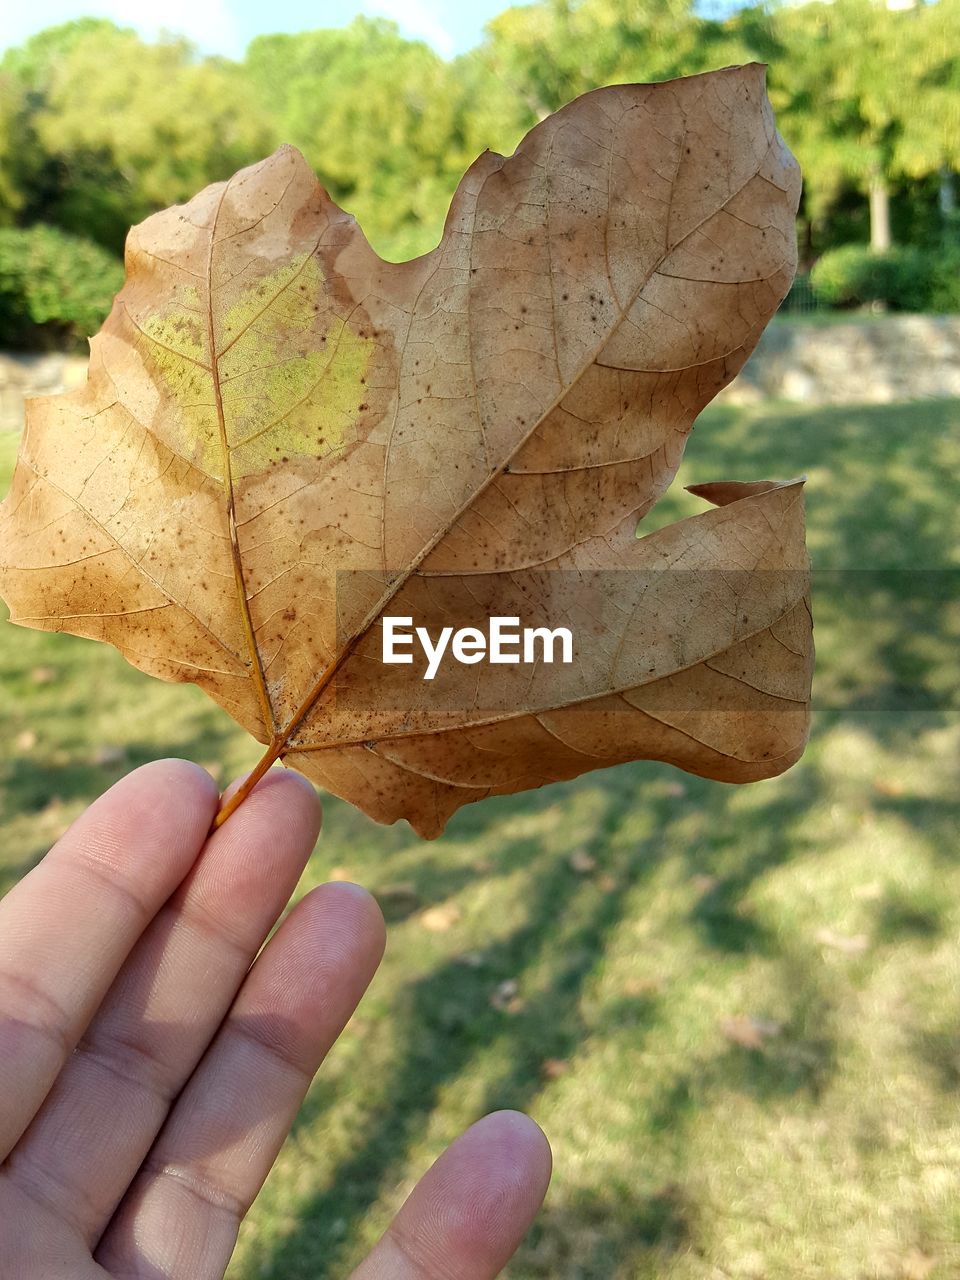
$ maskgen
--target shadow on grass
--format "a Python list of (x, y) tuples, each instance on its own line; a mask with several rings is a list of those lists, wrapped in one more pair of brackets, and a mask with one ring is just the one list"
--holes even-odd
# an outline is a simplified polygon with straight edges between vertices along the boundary
[(544, 1277), (569, 1276), (625, 1280), (660, 1280), (659, 1262), (688, 1249), (696, 1237), (698, 1211), (683, 1187), (671, 1182), (646, 1194), (639, 1194), (632, 1188), (618, 1185), (603, 1193), (585, 1189), (559, 1207), (547, 1204), (531, 1230), (524, 1249), (529, 1271)]
[[(631, 899), (627, 891), (647, 884), (664, 862), (686, 848), (672, 831), (692, 806), (708, 809), (707, 827), (736, 829), (723, 814), (732, 791), (694, 778), (683, 806), (643, 782), (658, 775), (642, 764), (592, 776), (588, 785), (602, 788), (602, 808), (596, 818), (595, 851), (603, 850), (607, 892), (582, 878), (540, 838), (514, 839), (503, 846), (497, 861), (529, 868), (527, 920), (510, 934), (484, 948), (482, 968), (450, 958), (404, 989), (394, 1010), (396, 1056), (384, 1069), (384, 1087), (362, 1117), (353, 1153), (330, 1170), (323, 1188), (300, 1204), (296, 1224), (259, 1265), (259, 1274), (294, 1280), (344, 1275), (358, 1229), (373, 1205), (405, 1175), (406, 1164), (451, 1085), (470, 1073), (485, 1073), (475, 1115), (501, 1108), (529, 1109), (546, 1084), (544, 1061), (574, 1057), (586, 1034), (628, 1036), (631, 1053), (642, 1055), (646, 1041), (664, 1017), (663, 996), (657, 991), (622, 996), (607, 1004), (599, 1021), (587, 1028), (581, 1009), (585, 987), (594, 977)], [(734, 1089), (762, 1098), (803, 1092), (814, 1103), (835, 1065), (829, 1004), (802, 956), (789, 956), (793, 1020), (776, 1047), (757, 1053), (726, 1046), (704, 1054), (657, 1099), (646, 1123), (649, 1133), (666, 1133), (681, 1146), (708, 1092)], [(683, 1188), (670, 1186), (639, 1196), (634, 1189), (564, 1207), (561, 1235), (551, 1230), (549, 1212), (523, 1252), (526, 1273), (553, 1277), (564, 1250), (570, 1275), (599, 1280), (614, 1275), (613, 1265), (640, 1265), (671, 1251), (687, 1248), (695, 1231), (696, 1206)], [(795, 826), (818, 797), (815, 771), (798, 770), (795, 784), (779, 787), (761, 817), (770, 834), (760, 852), (735, 865), (693, 912), (708, 945), (736, 955), (752, 950), (777, 958), (778, 940), (757, 924), (753, 929), (741, 906), (754, 882), (802, 848)], [(452, 824), (454, 837), (488, 834), (510, 818), (553, 803), (554, 788), (530, 796), (512, 797), (469, 810)], [(297, 1130), (307, 1131), (342, 1095), (319, 1081), (302, 1109)], [(615, 839), (619, 828), (638, 803), (653, 811), (651, 837), (633, 844)], [(682, 852), (692, 871), (733, 860), (728, 836), (710, 854), (702, 848)], [(492, 1007), (491, 998), (501, 980), (516, 983), (515, 1008)]]
[(104, 760), (78, 758), (72, 753), (62, 762), (31, 758), (25, 754), (15, 755), (2, 762), (2, 781), (4, 807), (9, 814), (51, 818), (51, 827), (47, 835), (41, 823), (25, 855), (14, 864), (0, 863), (0, 896), (36, 865), (61, 833), (62, 825), (57, 819), (60, 807), (74, 807), (76, 802), (88, 805), (126, 774), (146, 763), (170, 756), (192, 760), (216, 759), (224, 747), (236, 734), (234, 727), (223, 718), (205, 715), (195, 734), (184, 734), (168, 744), (154, 740), (128, 741), (120, 748), (111, 749)]
[[(700, 1122), (711, 1099), (731, 1091), (764, 1102), (795, 1098), (816, 1108), (840, 1064), (835, 1009), (812, 950), (788, 949), (779, 933), (752, 909), (751, 891), (767, 874), (824, 845), (804, 819), (826, 801), (826, 778), (808, 758), (745, 812), (734, 801), (740, 790), (685, 777), (682, 801), (655, 789), (667, 770), (631, 765), (542, 792), (487, 802), (458, 814), (449, 831), (453, 841), (490, 843), (517, 818), (536, 814), (587, 786), (601, 795), (591, 847), (617, 886), (606, 893), (574, 873), (546, 838), (507, 838), (494, 856), (498, 869), (525, 866), (527, 918), (515, 930), (485, 948), (479, 968), (450, 958), (403, 988), (389, 1015), (389, 1048), (382, 1062), (374, 1055), (353, 1097), (349, 1081), (321, 1076), (301, 1112), (295, 1132), (304, 1140), (345, 1100), (358, 1118), (353, 1148), (300, 1195), (284, 1237), (261, 1253), (254, 1273), (301, 1280), (343, 1276), (350, 1250), (369, 1214), (408, 1172), (408, 1163), (430, 1127), (443, 1122), (449, 1094), (463, 1080), (476, 1090), (475, 1115), (500, 1106), (530, 1109), (545, 1088), (544, 1060), (573, 1058), (586, 1036), (626, 1037), (637, 1062), (667, 1020), (669, 996), (657, 990), (608, 1000), (599, 1019), (588, 1026), (583, 1001), (628, 910), (628, 890), (646, 886), (667, 859), (709, 882), (689, 910), (689, 922), (712, 963), (738, 965), (758, 956), (777, 967), (787, 1013), (780, 1033), (756, 1049), (712, 1041), (694, 1046), (688, 1062), (663, 1086), (630, 1130), (637, 1141), (670, 1144), (681, 1178)], [(932, 723), (955, 695), (958, 610), (950, 576), (910, 578), (949, 565), (957, 544), (958, 402), (803, 411), (786, 405), (748, 412), (720, 407), (702, 416), (689, 449), (683, 482), (811, 473), (806, 499), (815, 577), (817, 735), (854, 725), (892, 759), (914, 752), (918, 720), (901, 711), (926, 709)], [(642, 1189), (615, 1184), (566, 1190), (563, 1204), (549, 1203), (522, 1254), (523, 1276), (596, 1280), (653, 1280), (659, 1262), (696, 1249), (703, 1205), (694, 1169), (687, 1186), (673, 1180)], [(148, 725), (115, 767), (77, 762), (88, 736), (86, 710), (102, 688), (90, 682), (91, 664), (77, 667), (69, 705), (51, 700), (45, 714), (61, 720), (69, 761), (44, 768), (16, 759), (6, 765), (6, 803), (10, 814), (38, 813), (54, 794), (69, 802), (90, 800), (131, 766), (170, 751), (203, 760), (218, 754), (235, 730), (211, 716), (177, 734)], [(402, 879), (412, 890), (387, 904), (394, 922), (459, 891), (475, 872), (444, 858), (444, 845), (423, 846), (413, 858), (403, 829), (373, 832), (354, 812), (332, 801), (328, 818), (344, 849), (361, 840), (381, 858), (404, 849)], [(874, 810), (925, 831), (934, 857), (953, 862), (958, 848), (956, 807), (948, 799), (892, 794), (869, 796)], [(945, 917), (937, 902), (891, 890), (875, 905), (874, 941), (920, 945), (942, 936)], [(918, 1037), (915, 1052), (946, 1093), (955, 1092), (960, 1075), (957, 1029), (949, 1026)], [(40, 691), (29, 685), (29, 664), (50, 659), (19, 636), (13, 694), (42, 717)], [(650, 812), (653, 835), (633, 844), (615, 839), (634, 807)], [(654, 510), (661, 524), (700, 507), (673, 490)], [(490, 995), (507, 979), (518, 984), (515, 1007), (492, 1008)], [(131, 680), (112, 696), (136, 700), (140, 685)], [(843, 582), (859, 584), (853, 604)]]

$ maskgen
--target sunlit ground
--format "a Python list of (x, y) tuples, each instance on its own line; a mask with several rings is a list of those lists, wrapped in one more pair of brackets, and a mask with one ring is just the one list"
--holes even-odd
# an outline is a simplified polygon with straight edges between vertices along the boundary
[[(960, 649), (960, 401), (867, 408), (710, 410), (692, 435), (681, 482), (808, 476), (809, 545), (819, 571), (814, 595), (818, 665), (814, 735), (805, 759), (781, 779), (738, 789), (703, 781), (660, 765), (638, 764), (461, 811), (438, 843), (420, 843), (404, 825), (380, 829), (337, 800), (327, 802), (325, 832), (300, 889), (334, 875), (357, 879), (379, 894), (391, 929), (387, 960), (363, 1006), (311, 1092), (293, 1135), (242, 1234), (231, 1280), (343, 1278), (431, 1159), (471, 1120), (497, 1106), (528, 1109), (552, 1139), (557, 1169), (544, 1213), (508, 1274), (516, 1280), (726, 1279), (945, 1280), (960, 1269), (960, 878), (958, 653)], [(6, 627), (0, 631), (2, 887), (21, 876), (86, 803), (131, 766), (160, 755), (181, 754), (214, 769), (221, 781), (255, 761), (258, 748), (194, 688), (166, 686), (132, 670), (110, 648)], [(654, 513), (658, 524), (702, 508), (677, 486)], [(4, 437), (5, 466), (11, 466), (15, 441)]]

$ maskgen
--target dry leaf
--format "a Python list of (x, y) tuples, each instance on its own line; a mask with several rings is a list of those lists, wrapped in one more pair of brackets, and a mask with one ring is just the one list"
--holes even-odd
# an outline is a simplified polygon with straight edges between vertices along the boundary
[(431, 907), (424, 911), (420, 917), (422, 927), (431, 932), (446, 932), (461, 919), (461, 910), (455, 903), (446, 903)]
[(718, 878), (714, 875), (707, 873), (695, 873), (690, 880), (691, 885), (695, 892), (702, 896), (712, 892), (717, 886), (719, 882)]
[(421, 907), (420, 895), (415, 885), (409, 882), (402, 882), (387, 885), (375, 891), (375, 896), (388, 923), (395, 923), (408, 918)]
[(883, 796), (893, 798), (898, 798), (904, 795), (906, 790), (905, 786), (902, 780), (898, 778), (885, 778), (881, 777), (874, 780), (873, 786), (876, 793)]
[(848, 935), (842, 934), (826, 926), (818, 930), (815, 936), (817, 941), (823, 945), (846, 954), (855, 955), (865, 952), (870, 944), (866, 934)]
[(912, 1247), (901, 1261), (901, 1280), (927, 1280), (936, 1266), (936, 1258), (917, 1247)]
[(595, 870), (597, 865), (597, 861), (595, 857), (585, 850), (579, 849), (571, 853), (568, 859), (568, 864), (575, 873), (585, 875), (589, 874)]
[(663, 985), (661, 979), (651, 976), (637, 976), (626, 979), (622, 986), (622, 994), (634, 998), (657, 994), (662, 991)]
[(569, 1060), (556, 1058), (549, 1058), (544, 1060), (541, 1066), (541, 1072), (544, 1078), (548, 1080), (555, 1080), (560, 1078), (568, 1073), (570, 1068)]
[(59, 795), (54, 794), (50, 796), (43, 808), (39, 811), (39, 815), (42, 819), (56, 821), (60, 821), (63, 807), (63, 801)]
[(762, 1048), (766, 1040), (781, 1033), (783, 1027), (776, 1022), (760, 1019), (747, 1015), (737, 1015), (723, 1020), (721, 1024), (721, 1032), (731, 1042), (741, 1047), (755, 1050)]
[(376, 891), (376, 896), (378, 901), (393, 908), (403, 908), (412, 909), (419, 905), (419, 895), (416, 885), (412, 882), (401, 882), (393, 884), (389, 884)]
[(15, 741), (15, 746), (18, 751), (29, 752), (35, 748), (38, 740), (35, 731), (28, 729), (17, 734)]
[[(743, 365), (794, 276), (799, 170), (776, 132), (757, 64), (659, 84), (610, 86), (581, 97), (534, 128), (510, 158), (485, 152), (460, 182), (438, 249), (406, 264), (384, 263), (291, 147), (137, 226), (127, 239), (127, 281), (93, 346), (87, 386), (65, 395), (32, 399), (13, 487), (0, 515), (0, 588), (17, 623), (108, 640), (144, 672), (199, 684), (268, 748), (259, 767), (220, 815), (222, 821), (277, 758), (386, 823), (401, 817), (432, 837), (459, 806), (637, 758), (659, 759), (715, 779), (738, 783), (776, 775), (800, 756), (806, 737), (812, 650), (800, 481), (697, 485), (712, 509), (638, 540), (635, 526), (673, 479), (694, 417)], [(454, 665), (429, 685), (418, 668), (381, 662), (382, 618), (408, 615), (433, 633), (446, 620), (513, 615), (571, 627), (577, 647), (573, 664)]]
[(852, 890), (852, 895), (855, 899), (863, 901), (876, 901), (883, 897), (884, 891), (884, 885), (878, 881), (873, 881), (855, 886)]
[[(56, 668), (49, 666), (39, 666), (32, 669), (30, 676), (33, 683), (40, 685), (52, 683), (56, 679), (57, 673)], [(20, 619), (10, 619), (18, 622), (23, 621)]]
[(506, 979), (499, 984), (490, 999), (490, 1004), (494, 1009), (511, 1014), (516, 1014), (522, 1010), (524, 1003), (518, 992), (518, 983), (512, 979)]

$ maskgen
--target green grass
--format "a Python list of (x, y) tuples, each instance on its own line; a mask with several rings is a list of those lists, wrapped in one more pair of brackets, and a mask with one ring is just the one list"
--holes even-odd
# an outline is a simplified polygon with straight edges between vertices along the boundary
[(891, 319), (927, 318), (936, 313), (875, 310), (868, 306), (844, 309), (823, 306), (806, 311), (777, 311), (770, 322), (778, 326), (784, 324), (826, 328), (852, 323), (859, 326), (888, 324)]
[[(806, 758), (779, 780), (734, 789), (640, 763), (461, 811), (439, 843), (421, 843), (403, 826), (380, 829), (340, 802), (327, 802), (325, 833), (300, 888), (344, 874), (380, 893), (391, 931), (386, 962), (362, 1008), (309, 1095), (293, 1134), (242, 1235), (231, 1280), (343, 1277), (429, 1162), (464, 1125), (495, 1106), (526, 1108), (551, 1136), (557, 1169), (544, 1213), (508, 1274), (515, 1280), (761, 1280), (945, 1279), (960, 1274), (960, 940), (960, 731), (956, 674), (960, 637), (960, 401), (863, 408), (714, 410), (704, 415), (689, 445), (682, 481), (808, 475), (809, 540), (816, 566), (817, 714)], [(5, 736), (0, 781), (6, 839), (0, 867), (8, 885), (33, 864), (68, 819), (129, 766), (161, 754), (182, 754), (232, 774), (258, 752), (196, 689), (160, 685), (130, 669), (107, 647), (7, 628), (0, 639)], [(747, 1016), (778, 1027), (753, 1049), (734, 1043), (724, 1022)], [(702, 507), (676, 486), (653, 514), (661, 524)], [(438, 903), (457, 908), (446, 931), (426, 929), (423, 912)], [(595, 857), (596, 870), (578, 875), (568, 861), (579, 850)], [(490, 1000), (506, 981), (517, 983), (513, 1000)]]

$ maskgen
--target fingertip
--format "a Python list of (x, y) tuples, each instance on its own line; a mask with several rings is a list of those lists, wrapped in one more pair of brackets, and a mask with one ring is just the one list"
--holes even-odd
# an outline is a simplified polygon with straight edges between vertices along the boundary
[(322, 805), (320, 796), (316, 788), (305, 777), (294, 770), (282, 766), (278, 766), (270, 769), (258, 783), (251, 794), (272, 797), (278, 796), (285, 797), (284, 805), (296, 809), (301, 816), (312, 823), (318, 835), (322, 822)]
[(155, 834), (166, 838), (166, 843), (174, 847), (181, 843), (192, 848), (194, 856), (202, 844), (216, 810), (219, 798), (216, 784), (210, 775), (199, 766), (183, 759), (166, 758), (147, 763), (131, 771), (102, 794), (73, 824), (68, 834), (73, 841), (86, 839), (88, 833), (96, 832), (97, 843), (105, 849), (116, 843), (121, 849), (138, 837), (141, 844), (145, 836)]
[[(279, 765), (270, 769), (256, 785), (250, 795), (266, 795), (272, 793), (277, 787), (288, 788), (292, 803), (299, 805), (306, 801), (306, 812), (311, 815), (319, 832), (322, 821), (322, 805), (319, 793), (310, 781), (296, 771)], [(231, 781), (220, 797), (221, 806), (227, 802), (242, 786), (250, 775), (249, 771)]]
[[(218, 841), (228, 833), (242, 844), (246, 844), (248, 833), (255, 833), (261, 840), (265, 825), (286, 843), (293, 842), (297, 847), (306, 846), (305, 861), (316, 843), (322, 824), (322, 807), (319, 795), (314, 787), (298, 774), (276, 766), (268, 771), (224, 822), (213, 833), (213, 840)], [(221, 810), (250, 776), (246, 773), (233, 780), (220, 797), (218, 806)]]
[(217, 784), (209, 773), (199, 765), (181, 758), (169, 757), (149, 762), (136, 768), (117, 783), (116, 787), (135, 787), (164, 799), (174, 795), (181, 801), (196, 802), (207, 807), (216, 805), (219, 798)]
[(552, 1173), (553, 1161), (552, 1149), (546, 1135), (540, 1126), (527, 1114), (512, 1109), (505, 1109), (490, 1114), (477, 1122), (474, 1128), (482, 1127), (490, 1132), (492, 1143), (499, 1147), (506, 1157), (529, 1173), (538, 1170), (542, 1176), (545, 1190)]
[[(493, 1216), (498, 1215), (505, 1200), (532, 1216), (539, 1207), (546, 1192), (552, 1171), (552, 1152), (545, 1134), (528, 1115), (514, 1110), (503, 1110), (487, 1115), (475, 1123), (450, 1150), (467, 1161), (483, 1175), (472, 1198), (475, 1211), (483, 1218), (484, 1210)], [(456, 1150), (463, 1143), (463, 1152)]]
[(335, 881), (327, 886), (328, 891), (338, 894), (343, 894), (344, 902), (350, 901), (351, 909), (356, 911), (363, 924), (364, 930), (376, 945), (378, 961), (382, 958), (386, 944), (386, 926), (381, 907), (374, 896), (361, 885), (348, 881)]
[(372, 957), (378, 966), (384, 953), (386, 941), (386, 928), (381, 908), (372, 894), (360, 885), (349, 881), (330, 881), (311, 890), (303, 899), (303, 903), (310, 903), (310, 909), (320, 914), (323, 929), (333, 922), (351, 936), (359, 940), (365, 954)]
[(51, 850), (44, 862), (62, 872), (69, 865), (86, 872), (93, 868), (115, 880), (134, 886), (142, 901), (152, 901), (156, 894), (168, 895), (193, 866), (203, 848), (219, 801), (215, 781), (200, 767), (182, 759), (171, 758), (150, 762), (131, 771), (100, 796), (79, 816)]
[(549, 1145), (538, 1125), (521, 1113), (503, 1110), (484, 1117), (457, 1139), (430, 1169), (399, 1214), (391, 1230), (407, 1250), (422, 1258), (442, 1258), (457, 1261), (457, 1274), (466, 1277), (496, 1275), (517, 1248), (540, 1208), (550, 1179), (552, 1160)]

